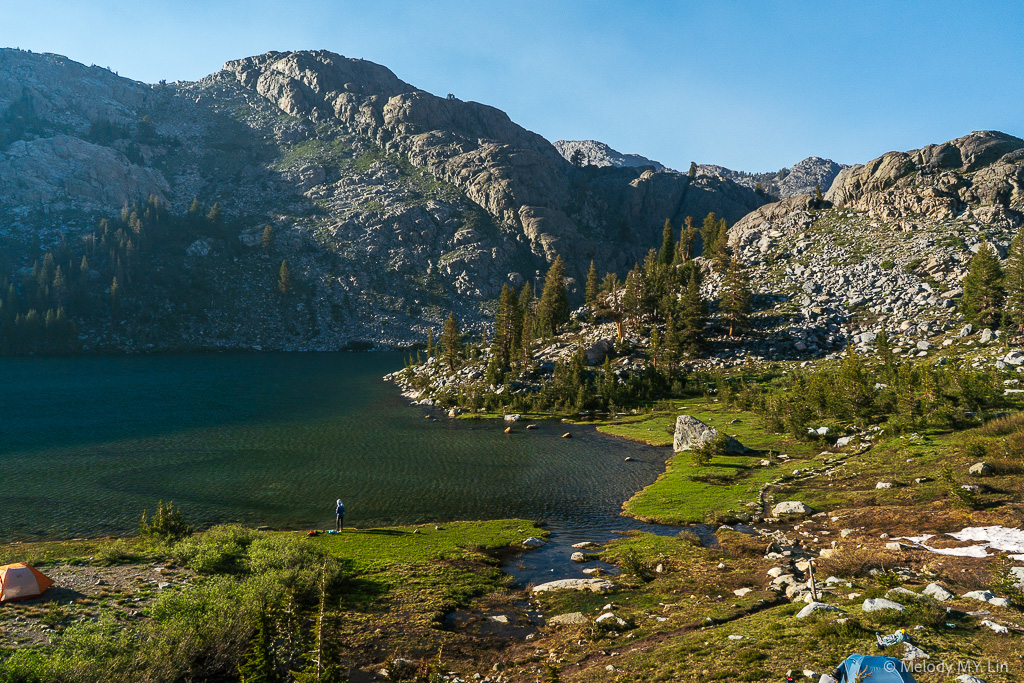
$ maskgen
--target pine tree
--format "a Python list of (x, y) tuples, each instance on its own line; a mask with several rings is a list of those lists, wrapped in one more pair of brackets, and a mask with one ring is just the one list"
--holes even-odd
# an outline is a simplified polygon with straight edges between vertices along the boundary
[(969, 271), (962, 284), (963, 294), (960, 305), (961, 312), (968, 321), (983, 327), (994, 327), (998, 325), (1003, 301), (1003, 275), (995, 251), (988, 243), (984, 241), (970, 262)]
[(697, 175), (697, 166), (695, 162), (691, 161), (691, 163), (688, 172), (688, 177), (691, 179), (695, 179)]
[(433, 328), (432, 327), (427, 330), (426, 354), (428, 358), (433, 357), (436, 352), (436, 348), (434, 340)]
[(738, 257), (734, 254), (729, 263), (723, 286), (723, 292), (720, 306), (724, 321), (728, 324), (730, 337), (746, 328), (751, 302), (751, 294), (747, 275)]
[(659, 363), (662, 353), (662, 349), (661, 342), (657, 327), (654, 327), (651, 332), (649, 340), (649, 358), (651, 362), (651, 366), (653, 370), (658, 371)]
[(273, 229), (272, 225), (268, 223), (264, 228), (261, 240), (261, 246), (264, 252), (269, 252), (273, 242)]
[(591, 260), (585, 287), (585, 304), (593, 306), (597, 303), (599, 286), (598, 275), (593, 259)]
[(245, 657), (243, 663), (237, 668), (241, 683), (271, 683), (277, 679), (274, 660), (272, 627), (267, 605), (261, 601), (258, 614), (255, 620), (255, 633), (251, 642), (251, 650)]
[(680, 340), (678, 326), (674, 317), (670, 315), (666, 323), (666, 331), (662, 343), (662, 353), (666, 375), (671, 381), (676, 373), (680, 358)]
[(560, 256), (556, 256), (547, 273), (540, 300), (537, 309), (537, 319), (538, 331), (541, 336), (548, 337), (554, 335), (560, 326), (569, 320), (569, 306), (568, 295), (565, 282), (565, 264)]
[(700, 288), (700, 272), (698, 268), (693, 268), (686, 289), (680, 302), (679, 337), (679, 346), (682, 353), (690, 357), (695, 357), (699, 355), (703, 347), (703, 336), (707, 313), (706, 304), (701, 295)]
[(842, 406), (848, 413), (843, 417), (854, 418), (868, 418), (873, 397), (868, 382), (867, 377), (859, 358), (852, 345), (847, 347), (847, 356), (839, 370), (835, 395), (843, 405)]
[(457, 320), (452, 312), (449, 316), (444, 325), (442, 336), (440, 341), (444, 360), (448, 365), (450, 370), (454, 372), (462, 354), (462, 349), (461, 334)]
[(658, 261), (666, 267), (672, 265), (675, 254), (675, 242), (673, 238), (673, 229), (669, 219), (666, 219), (663, 227), (662, 244), (658, 257)]
[(222, 223), (222, 211), (217, 201), (211, 208), (206, 217), (208, 225), (215, 230), (220, 228)]
[(281, 294), (287, 294), (291, 288), (291, 280), (289, 268), (286, 260), (282, 260), (279, 270), (278, 287)]
[(1011, 243), (1004, 278), (1004, 286), (1006, 303), (1004, 321), (1016, 326), (1018, 332), (1024, 331), (1024, 228), (1016, 234)]
[(719, 223), (717, 217), (714, 212), (710, 212), (705, 218), (699, 232), (700, 234), (702, 247), (701, 254), (706, 257), (713, 256), (714, 249), (718, 239)]
[(495, 319), (494, 335), (491, 349), (502, 369), (507, 369), (520, 342), (522, 333), (522, 316), (514, 290), (507, 283), (502, 288), (499, 300), (498, 309)]
[(678, 264), (688, 262), (693, 256), (693, 250), (695, 241), (698, 234), (698, 229), (694, 226), (692, 216), (687, 216), (685, 220), (683, 229), (681, 230), (680, 239), (677, 245), (677, 251), (674, 263)]

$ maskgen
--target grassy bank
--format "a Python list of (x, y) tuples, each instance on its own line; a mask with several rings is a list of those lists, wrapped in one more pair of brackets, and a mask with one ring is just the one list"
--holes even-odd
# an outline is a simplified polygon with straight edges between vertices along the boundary
[(707, 464), (698, 463), (691, 452), (676, 453), (668, 462), (666, 472), (655, 482), (632, 497), (623, 507), (626, 514), (648, 521), (669, 524), (681, 524), (735, 520), (751, 513), (761, 486), (779, 477), (786, 467), (798, 468), (822, 451), (821, 444), (799, 441), (766, 431), (760, 417), (752, 413), (733, 409), (706, 397), (695, 397), (689, 400), (675, 402), (672, 407), (638, 415), (620, 416), (595, 423), (600, 432), (656, 446), (671, 446), (676, 415), (688, 414), (737, 439), (751, 451), (743, 455), (725, 455), (713, 457)]
[(229, 525), (177, 540), (140, 538), (12, 544), (0, 547), (0, 564), (27, 560), (58, 581), (56, 587), (37, 599), (5, 604), (0, 610), (0, 681), (90, 681), (239, 680), (238, 666), (252, 665), (266, 639), (276, 643), (265, 667), (281, 680), (291, 680), (289, 672), (315, 668), (316, 650), (342, 670), (379, 665), (398, 653), (411, 658), (430, 658), (444, 647), (457, 652), (468, 645), (468, 637), (442, 630), (445, 615), (478, 599), (504, 594), (509, 578), (498, 569), (499, 558), (529, 536), (544, 536), (546, 532), (520, 519), (434, 525), (345, 530), (342, 534), (307, 537), (304, 532), (261, 532)]

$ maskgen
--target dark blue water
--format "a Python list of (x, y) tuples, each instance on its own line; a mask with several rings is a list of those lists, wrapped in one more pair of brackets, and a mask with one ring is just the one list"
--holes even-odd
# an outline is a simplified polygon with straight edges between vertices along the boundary
[[(602, 435), (589, 428), (542, 422), (538, 430), (504, 434), (498, 421), (433, 420), (423, 409), (411, 407), (381, 376), (402, 366), (400, 353), (253, 354), (15, 359), (0, 358), (0, 541), (50, 536), (65, 537), (132, 533), (144, 508), (153, 509), (157, 500), (172, 500), (199, 526), (234, 521), (288, 529), (331, 526), (335, 498), (346, 501), (348, 524), (358, 526), (492, 518), (520, 517), (546, 522), (564, 541), (601, 540), (617, 529), (650, 527), (619, 517), (621, 503), (661, 474), (669, 449), (652, 448)], [(568, 430), (575, 438), (560, 438)]]

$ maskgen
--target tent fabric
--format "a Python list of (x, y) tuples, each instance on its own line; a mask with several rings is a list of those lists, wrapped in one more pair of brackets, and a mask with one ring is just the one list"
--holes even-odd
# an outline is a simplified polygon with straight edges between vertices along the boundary
[(0, 566), (0, 603), (16, 600), (36, 597), (52, 586), (54, 582), (33, 567), (24, 563), (17, 563)]
[(839, 683), (853, 683), (862, 672), (870, 675), (864, 679), (872, 683), (917, 683), (910, 672), (902, 661), (891, 657), (856, 655), (850, 655), (840, 666), (837, 670)]

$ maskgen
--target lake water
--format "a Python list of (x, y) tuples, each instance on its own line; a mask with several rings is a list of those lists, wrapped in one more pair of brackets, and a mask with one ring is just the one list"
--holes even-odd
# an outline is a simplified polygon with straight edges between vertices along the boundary
[[(173, 500), (191, 521), (203, 525), (232, 522), (288, 528), (332, 527), (335, 498), (342, 498), (347, 506), (346, 524), (361, 526), (491, 518), (520, 517), (547, 522), (566, 543), (608, 536), (612, 530), (645, 526), (617, 516), (622, 502), (662, 473), (668, 449), (651, 448), (602, 435), (590, 428), (542, 422), (539, 429), (504, 435), (502, 422), (453, 420), (414, 407), (380, 376), (401, 367), (402, 355), (394, 353), (334, 353), (326, 354), (223, 354), (162, 356), (0, 359), (0, 541), (49, 537), (94, 536), (135, 532), (143, 508), (153, 509), (158, 500)], [(560, 438), (568, 430), (575, 438)]]

